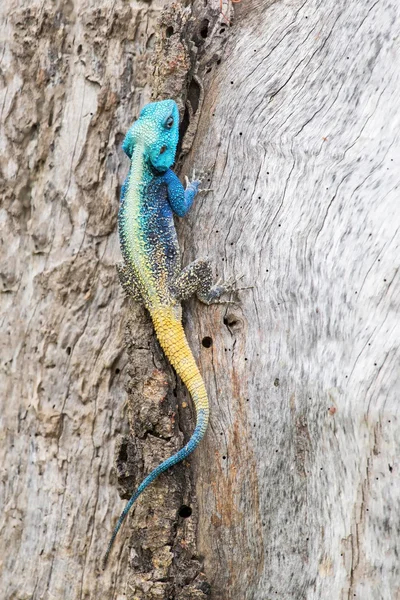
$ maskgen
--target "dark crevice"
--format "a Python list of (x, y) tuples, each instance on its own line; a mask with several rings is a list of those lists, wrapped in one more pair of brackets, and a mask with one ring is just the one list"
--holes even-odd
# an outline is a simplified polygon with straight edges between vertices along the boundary
[(200, 30), (200, 36), (204, 39), (208, 38), (209, 21), (208, 19), (204, 19), (201, 25)]
[(190, 104), (192, 108), (193, 116), (198, 111), (199, 105), (201, 90), (200, 86), (197, 81), (193, 78), (190, 83), (187, 96), (187, 100)]
[(126, 462), (128, 457), (127, 452), (127, 445), (126, 443), (122, 443), (120, 448), (119, 455), (118, 457), (120, 461), (124, 463)]
[(184, 114), (180, 125), (179, 132), (179, 140), (176, 157), (179, 157), (181, 153), (182, 143), (185, 135), (190, 123), (190, 117), (188, 107), (186, 106)]

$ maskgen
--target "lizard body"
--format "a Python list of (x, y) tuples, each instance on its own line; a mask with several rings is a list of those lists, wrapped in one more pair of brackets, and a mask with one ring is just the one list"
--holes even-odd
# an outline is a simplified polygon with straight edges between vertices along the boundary
[(191, 206), (200, 184), (198, 180), (188, 183), (185, 189), (170, 167), (174, 164), (179, 135), (179, 115), (176, 103), (171, 99), (146, 105), (127, 134), (123, 143), (123, 149), (131, 160), (130, 171), (121, 191), (118, 225), (123, 262), (117, 268), (121, 283), (127, 293), (137, 300), (141, 300), (150, 313), (158, 340), (170, 362), (189, 390), (196, 409), (196, 427), (188, 443), (174, 455), (163, 462), (144, 479), (125, 507), (117, 523), (107, 549), (104, 560), (105, 566), (115, 538), (129, 510), (137, 498), (158, 475), (185, 458), (195, 449), (203, 437), (207, 427), (209, 416), (208, 398), (204, 383), (189, 346), (181, 322), (181, 301), (196, 293), (199, 299), (208, 304), (216, 302), (223, 293), (231, 289), (230, 283), (212, 286), (211, 268), (208, 261), (198, 260), (181, 270), (179, 247), (172, 214), (183, 217)]

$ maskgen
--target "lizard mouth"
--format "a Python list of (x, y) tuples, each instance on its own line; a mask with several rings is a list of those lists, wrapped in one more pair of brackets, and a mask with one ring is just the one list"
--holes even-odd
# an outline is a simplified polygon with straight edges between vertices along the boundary
[(164, 145), (163, 145), (160, 150), (160, 155), (164, 153), (167, 149), (168, 148)]

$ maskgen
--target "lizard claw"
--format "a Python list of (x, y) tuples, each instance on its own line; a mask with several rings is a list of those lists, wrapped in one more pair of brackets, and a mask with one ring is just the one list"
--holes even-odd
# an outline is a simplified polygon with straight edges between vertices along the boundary
[(191, 182), (187, 176), (185, 176), (186, 189), (190, 186), (192, 186), (196, 188), (197, 193), (201, 192), (205, 193), (213, 191), (215, 191), (211, 188), (201, 188), (201, 189), (197, 186), (200, 186), (202, 180), (201, 175), (196, 176), (196, 171), (197, 170), (193, 169), (192, 175), (192, 179)]
[(192, 178), (191, 182), (187, 176), (185, 176), (186, 189), (190, 188), (188, 187), (194, 188), (195, 192), (198, 193), (199, 191), (203, 191), (198, 189), (200, 185), (201, 181), (200, 179), (196, 179), (196, 174), (194, 169), (193, 172), (193, 180)]
[(224, 287), (225, 293), (236, 293), (239, 291), (247, 289), (252, 289), (254, 286), (237, 287), (236, 284), (243, 278), (245, 274), (241, 274), (241, 275), (237, 277), (231, 276), (228, 280), (221, 284)]
[[(248, 289), (253, 289), (254, 287), (252, 284), (251, 286), (237, 287), (235, 287), (235, 292)], [(236, 278), (236, 279), (233, 283), (233, 285), (238, 282), (244, 278), (245, 274), (244, 273), (242, 274)]]

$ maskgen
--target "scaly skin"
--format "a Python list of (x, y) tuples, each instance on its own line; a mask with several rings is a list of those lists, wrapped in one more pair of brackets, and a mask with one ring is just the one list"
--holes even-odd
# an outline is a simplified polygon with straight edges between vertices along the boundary
[(137, 498), (156, 477), (171, 466), (185, 459), (197, 446), (203, 437), (208, 424), (209, 412), (207, 393), (201, 376), (187, 341), (181, 322), (181, 300), (195, 293), (205, 303), (217, 302), (220, 295), (231, 289), (229, 284), (211, 287), (211, 270), (208, 261), (196, 261), (181, 271), (180, 254), (173, 218), (173, 213), (181, 217), (185, 215), (192, 204), (200, 183), (197, 179), (187, 185), (186, 191), (170, 168), (174, 162), (179, 133), (179, 115), (176, 103), (171, 99), (146, 105), (126, 136), (123, 145), (124, 150), (131, 160), (130, 172), (121, 190), (121, 201), (118, 220), (121, 248), (124, 262), (118, 266), (118, 272), (123, 286), (127, 293), (143, 302), (150, 313), (158, 340), (170, 362), (189, 390), (196, 409), (196, 427), (188, 443), (177, 453), (163, 462), (145, 478), (129, 501), (118, 520), (104, 558), (105, 567), (115, 538), (129, 510)]

